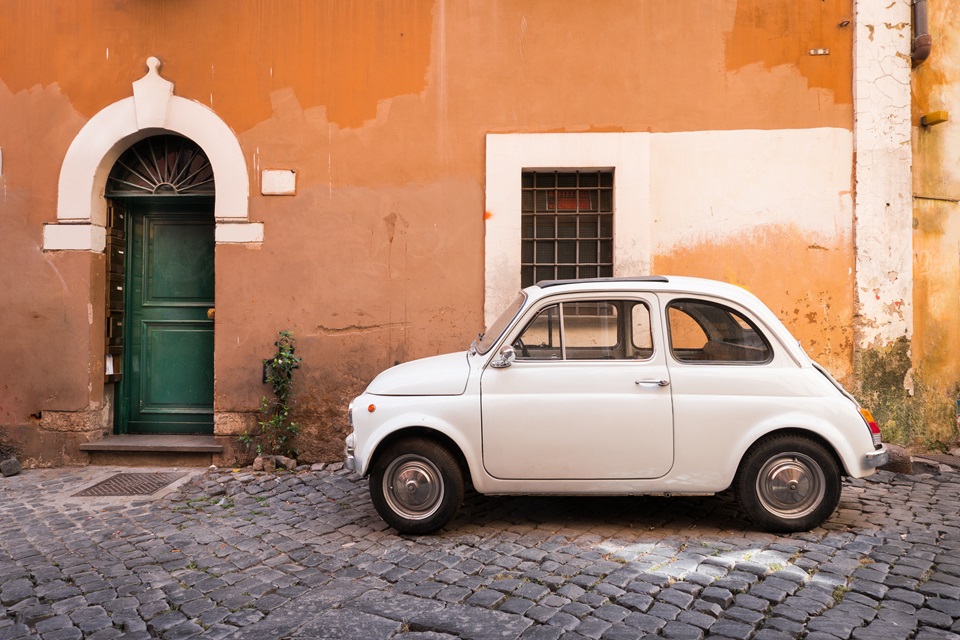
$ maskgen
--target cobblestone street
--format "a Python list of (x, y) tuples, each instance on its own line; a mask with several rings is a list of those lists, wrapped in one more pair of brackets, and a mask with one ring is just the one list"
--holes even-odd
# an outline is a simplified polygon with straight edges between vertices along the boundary
[(960, 474), (906, 476), (887, 473), (845, 484), (840, 508), (823, 529), (786, 536), (756, 533), (740, 518), (730, 495), (706, 498), (602, 498), (484, 497), (469, 493), (461, 515), (440, 536), (402, 537), (387, 529), (371, 507), (365, 483), (335, 466), (279, 475), (212, 469), (196, 473), (163, 498), (72, 498), (105, 468), (29, 470), (0, 482), (0, 640), (19, 638), (269, 638), (445, 639), (702, 638), (919, 639), (960, 638)]

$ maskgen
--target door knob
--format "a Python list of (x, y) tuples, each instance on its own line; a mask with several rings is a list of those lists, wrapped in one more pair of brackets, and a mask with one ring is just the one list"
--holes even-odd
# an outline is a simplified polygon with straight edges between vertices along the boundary
[(215, 308), (208, 308), (206, 314), (208, 319), (210, 320), (214, 320), (216, 311)]

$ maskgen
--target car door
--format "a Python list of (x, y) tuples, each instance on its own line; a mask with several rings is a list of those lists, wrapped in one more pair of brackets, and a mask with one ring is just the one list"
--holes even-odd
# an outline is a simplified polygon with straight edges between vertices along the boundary
[(657, 478), (669, 472), (673, 461), (673, 422), (670, 384), (657, 299), (651, 294), (632, 296), (548, 301), (531, 310), (508, 335), (507, 342), (515, 350), (516, 358), (509, 367), (485, 367), (481, 379), (482, 446), (485, 470), (495, 477), (505, 479), (544, 479), (567, 480)]

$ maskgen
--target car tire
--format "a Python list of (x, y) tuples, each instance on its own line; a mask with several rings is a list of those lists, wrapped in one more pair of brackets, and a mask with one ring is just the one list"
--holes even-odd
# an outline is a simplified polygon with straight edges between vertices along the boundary
[(807, 437), (785, 435), (771, 437), (758, 441), (744, 456), (734, 483), (734, 489), (741, 507), (751, 521), (764, 530), (777, 533), (806, 531), (822, 524), (834, 511), (839, 502), (842, 483), (838, 465), (833, 455), (819, 443)]
[(433, 441), (422, 438), (408, 438), (391, 444), (376, 460), (372, 467), (369, 483), (371, 499), (378, 513), (387, 524), (404, 534), (428, 534), (440, 529), (456, 516), (464, 497), (464, 482), (462, 470), (456, 459), (447, 448)]

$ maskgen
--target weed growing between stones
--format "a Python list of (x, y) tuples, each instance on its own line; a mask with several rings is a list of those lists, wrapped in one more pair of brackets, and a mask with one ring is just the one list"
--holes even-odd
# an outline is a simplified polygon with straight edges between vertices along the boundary
[(845, 585), (837, 585), (834, 589), (832, 595), (833, 599), (836, 604), (839, 604), (843, 598), (845, 594), (849, 592), (850, 588)]
[(300, 426), (289, 419), (292, 401), (291, 397), (293, 389), (293, 371), (299, 368), (302, 358), (295, 355), (295, 339), (290, 331), (280, 331), (278, 340), (274, 343), (277, 349), (273, 356), (262, 361), (264, 368), (264, 382), (272, 386), (274, 398), (262, 397), (259, 408), (262, 418), (258, 423), (259, 430), (255, 433), (245, 432), (239, 437), (239, 441), (246, 445), (255, 447), (257, 455), (277, 455), (297, 458), (297, 452), (293, 445), (293, 440), (299, 431)]

